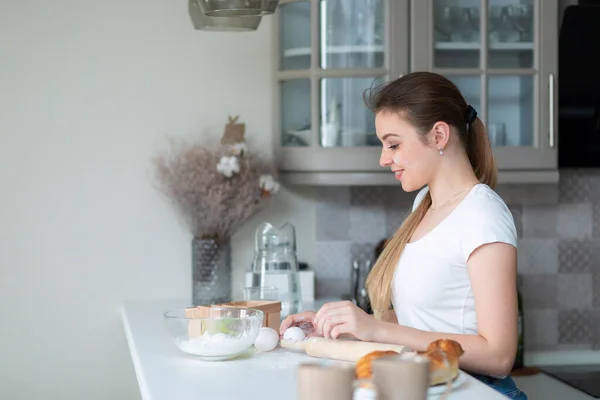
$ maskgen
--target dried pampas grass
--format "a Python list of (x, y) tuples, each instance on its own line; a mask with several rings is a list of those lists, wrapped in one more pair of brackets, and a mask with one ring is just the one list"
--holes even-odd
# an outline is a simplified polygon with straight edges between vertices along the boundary
[[(273, 164), (248, 150), (242, 135), (239, 134), (240, 124), (236, 124), (237, 118), (230, 119), (220, 144), (210, 144), (208, 139), (189, 142), (171, 139), (169, 149), (153, 159), (157, 188), (161, 192), (170, 200), (192, 235), (196, 238), (223, 241), (228, 239), (251, 217), (265, 206), (271, 195), (277, 192), (279, 185), (275, 179), (276, 170)], [(227, 134), (235, 131), (235, 135)]]

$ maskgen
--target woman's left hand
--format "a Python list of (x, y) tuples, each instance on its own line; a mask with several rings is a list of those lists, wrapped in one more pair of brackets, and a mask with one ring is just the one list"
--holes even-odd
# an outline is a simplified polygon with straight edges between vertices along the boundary
[(380, 325), (380, 321), (368, 314), (353, 303), (349, 301), (330, 302), (322, 306), (316, 314), (313, 323), (318, 334), (322, 334), (326, 338), (337, 338), (342, 335), (349, 335), (357, 339), (365, 341), (373, 341), (375, 332)]

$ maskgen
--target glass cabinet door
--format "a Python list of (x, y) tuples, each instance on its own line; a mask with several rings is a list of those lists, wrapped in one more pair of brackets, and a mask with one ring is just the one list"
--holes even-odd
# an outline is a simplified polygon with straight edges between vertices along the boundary
[[(384, 82), (390, 77), (389, 36), (386, 13), (390, 6), (390, 0), (281, 0), (275, 29), (278, 55), (276, 71), (277, 105), (277, 128), (280, 132), (281, 144), (283, 148), (309, 147), (313, 158), (321, 149), (381, 146), (375, 134), (373, 113), (368, 109), (362, 97), (366, 90)], [(407, 0), (403, 0), (393, 5), (404, 4)]]
[(367, 77), (346, 77), (322, 78), (320, 82), (320, 147), (346, 147), (379, 146), (380, 142), (375, 133), (375, 115), (367, 108), (363, 99), (363, 91), (369, 87), (383, 83), (383, 79), (373, 76)]
[(363, 91), (384, 81), (374, 70), (379, 70), (380, 74), (385, 75), (384, 0), (319, 0), (320, 7), (319, 26), (320, 38), (319, 69), (324, 71), (327, 77), (321, 77), (319, 84), (319, 123), (320, 127), (319, 146), (324, 147), (356, 147), (380, 144), (374, 133), (374, 115), (366, 106), (363, 99)]
[(384, 68), (384, 0), (320, 0), (319, 32), (320, 36), (320, 67), (324, 69), (347, 68)]
[[(536, 69), (534, 53), (535, 34), (534, 25), (535, 0), (433, 0), (433, 44), (432, 70), (441, 73), (457, 83), (469, 101), (469, 96), (479, 104), (473, 104), (486, 125), (491, 142), (494, 147), (528, 147), (534, 145), (535, 126), (534, 121), (534, 95), (538, 73)], [(465, 79), (464, 75), (471, 75), (472, 79)], [(482, 31), (487, 33), (481, 36)]]
[(282, 137), (281, 138), (283, 146), (290, 146), (303, 147), (310, 146), (313, 140), (311, 126), (311, 87), (310, 80), (305, 78), (283, 80), (279, 83), (280, 99)]
[(296, 70), (309, 69), (311, 65), (311, 2), (306, 0), (304, 1), (291, 2), (281, 4), (277, 10), (279, 21), (281, 28), (279, 35), (279, 70)]
[(433, 10), (433, 38), (434, 42), (433, 63), (435, 68), (479, 68), (481, 64), (481, 45), (480, 24), (481, 7), (480, 0), (435, 0)]
[(486, 26), (487, 34), (486, 69), (487, 73), (486, 123), (491, 143), (496, 147), (532, 147), (536, 136), (534, 120), (535, 116), (534, 100), (537, 80), (539, 76), (534, 54), (534, 44), (536, 40), (534, 28), (534, 10), (537, 6), (533, 0), (514, 1), (508, 0), (489, 0), (487, 6)]
[(504, 170), (533, 169), (557, 169), (557, 155), (555, 147), (555, 111), (556, 103), (554, 89), (558, 63), (558, 0), (425, 0), (413, 2), (411, 40), (411, 71), (426, 70), (440, 73), (456, 83), (467, 99), (477, 110), (486, 127), (499, 168)]
[(310, 76), (306, 71), (310, 71), (313, 56), (312, 51), (311, 16), (312, 10), (310, 0), (282, 2), (278, 7), (276, 15), (278, 28), (276, 38), (278, 58), (277, 68), (281, 76), (276, 83), (276, 88), (278, 96), (278, 128), (280, 132), (280, 145), (286, 147), (310, 147), (313, 142), (311, 107), (312, 86)]
[(473, 106), (477, 110), (481, 110), (482, 104), (481, 90), (482, 84), (482, 80), (480, 76), (476, 75), (450, 75), (446, 77), (456, 85), (463, 95), (467, 103)]
[(502, 0), (489, 0), (487, 16), (488, 50), (487, 64), (489, 68), (504, 68), (529, 69), (534, 68), (534, 45), (535, 41), (534, 32), (534, 5), (532, 0), (522, 2)]
[(486, 125), (489, 138), (493, 147), (532, 147), (534, 143), (534, 85), (532, 76), (493, 75), (487, 78), (488, 93), (487, 100), (487, 121)]

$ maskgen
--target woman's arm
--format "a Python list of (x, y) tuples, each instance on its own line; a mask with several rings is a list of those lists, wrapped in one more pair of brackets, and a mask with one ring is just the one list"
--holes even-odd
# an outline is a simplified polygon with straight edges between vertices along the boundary
[(505, 243), (492, 243), (481, 246), (472, 253), (467, 263), (474, 295), (478, 328), (478, 335), (452, 334), (423, 331), (383, 321), (375, 336), (374, 341), (401, 344), (418, 351), (425, 350), (429, 343), (442, 338), (454, 340), (460, 343), (465, 352), (460, 361), (460, 367), (471, 372), (490, 375), (504, 376), (509, 374), (515, 359), (518, 338), (516, 282), (517, 264), (517, 253), (515, 247)]
[(385, 311), (381, 317), (381, 318), (383, 321), (390, 322), (396, 324), (398, 323), (397, 317), (393, 309), (389, 309), (386, 313)]

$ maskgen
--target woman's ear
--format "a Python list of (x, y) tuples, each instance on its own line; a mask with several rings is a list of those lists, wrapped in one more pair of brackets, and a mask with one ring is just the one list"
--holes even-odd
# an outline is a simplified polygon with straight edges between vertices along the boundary
[(432, 129), (433, 138), (436, 149), (440, 150), (444, 150), (449, 142), (450, 136), (450, 126), (445, 122), (441, 121), (435, 123)]

